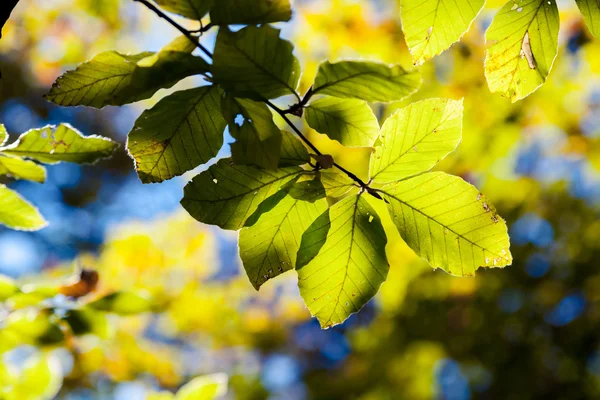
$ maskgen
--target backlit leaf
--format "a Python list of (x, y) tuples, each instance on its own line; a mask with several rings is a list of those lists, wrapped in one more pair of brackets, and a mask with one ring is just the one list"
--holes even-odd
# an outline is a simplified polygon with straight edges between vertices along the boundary
[(209, 224), (217, 225), (224, 229), (238, 230), (243, 227), (246, 221), (257, 209), (260, 204), (267, 198), (278, 192), (283, 185), (304, 172), (301, 168), (297, 167), (280, 168), (275, 171), (269, 171), (252, 166), (234, 165), (231, 159), (222, 159), (207, 170), (196, 176), (184, 189), (184, 197), (181, 202), (182, 206), (198, 221)]
[(2, 146), (5, 144), (9, 137), (7, 132), (6, 129), (3, 124), (0, 124), (0, 146)]
[(454, 43), (458, 41), (469, 28), (484, 5), (485, 0), (403, 0), (401, 10), (402, 28), (404, 32), (406, 41), (413, 58), (415, 64), (420, 65), (449, 48)]
[(486, 33), (486, 41), (488, 45), (485, 63), (485, 74), (490, 90), (494, 93), (500, 93), (514, 102), (528, 96), (544, 83), (552, 67), (558, 51), (559, 15), (556, 0), (519, 0), (507, 2), (495, 17)]
[(212, 23), (219, 25), (242, 24), (249, 24), (256, 25), (290, 20), (292, 16), (291, 4), (289, 0), (217, 0), (210, 14)]
[(387, 239), (379, 218), (375, 211), (361, 195), (348, 197), (337, 203), (316, 219), (303, 236), (298, 256), (297, 265), (300, 292), (311, 314), (317, 317), (322, 327), (327, 328), (341, 323), (354, 313), (360, 310), (377, 292), (381, 284), (386, 280), (389, 268), (385, 250)]
[(460, 178), (440, 172), (430, 172), (388, 186), (383, 189), (389, 212), (402, 237), (411, 248), (435, 268), (440, 268), (451, 274), (459, 276), (472, 276), (479, 267), (503, 267), (511, 264), (512, 258), (509, 249), (509, 239), (505, 222), (497, 213), (495, 209), (477, 189)]
[(198, 88), (177, 92), (164, 98), (152, 108), (142, 113), (128, 137), (127, 147), (130, 154), (135, 160), (139, 177), (144, 183), (159, 182), (178, 176), (208, 161), (217, 155), (223, 144), (223, 135), (226, 124), (220, 110), (220, 90), (214, 86), (204, 86)]
[(156, 0), (156, 3), (160, 5), (162, 9), (180, 15), (189, 19), (200, 20), (208, 13), (214, 2), (214, 0)]
[(600, 2), (597, 0), (575, 0), (580, 10), (586, 24), (591, 33), (597, 38), (600, 39)]
[(300, 67), (298, 61), (293, 54), (293, 45), (289, 42), (280, 38), (280, 31), (268, 25), (264, 25), (260, 27), (249, 26), (237, 32), (232, 32), (225, 28), (220, 28), (215, 47), (212, 68), (215, 82), (219, 84), (227, 91), (239, 97), (247, 97), (257, 99), (271, 99), (295, 93), (300, 76)]
[(286, 131), (281, 131), (282, 138), (282, 142), (280, 154), (279, 166), (290, 166), (307, 164), (310, 160), (310, 157), (306, 147), (304, 146), (302, 142), (291, 133)]
[(317, 180), (290, 183), (283, 189), (263, 202), (255, 214), (259, 215), (257, 221), (247, 221), (247, 226), (240, 231), (239, 242), (240, 256), (247, 274), (253, 286), (258, 290), (263, 283), (295, 267), (297, 254), (303, 234), (313, 221), (327, 209), (327, 202), (322, 184)]
[(326, 97), (313, 101), (305, 110), (306, 120), (309, 126), (318, 132), (328, 135), (330, 138), (339, 142), (344, 146), (355, 147), (369, 147), (373, 145), (379, 133), (379, 126), (378, 121), (372, 110), (367, 103), (361, 100), (353, 99), (346, 99), (331, 97)]
[(352, 190), (357, 188), (354, 181), (345, 174), (336, 169), (330, 169), (328, 170), (323, 170), (319, 171), (319, 176), (328, 196), (335, 198), (341, 197), (347, 194)]
[(110, 157), (118, 146), (118, 144), (109, 139), (95, 135), (84, 136), (74, 128), (67, 124), (62, 124), (57, 127), (51, 125), (41, 128), (29, 130), (21, 135), (17, 141), (8, 146), (0, 148), (0, 152), (15, 156), (30, 158), (48, 164), (53, 164), (61, 162), (92, 163), (104, 158)]
[(461, 139), (463, 110), (462, 100), (458, 101), (446, 99), (430, 99), (414, 103), (407, 107), (399, 110), (385, 121), (374, 153), (371, 160), (370, 169), (371, 178), (378, 183), (386, 183), (393, 182), (430, 169), (455, 149)]
[(152, 298), (144, 291), (120, 291), (111, 293), (88, 304), (88, 307), (95, 310), (105, 311), (115, 313), (121, 315), (132, 315), (141, 313), (151, 311), (152, 307)]
[(50, 101), (61, 106), (76, 106), (81, 105), (99, 108), (109, 105), (122, 105), (149, 98), (160, 89), (170, 87), (185, 77), (203, 73), (208, 71), (208, 65), (202, 58), (194, 56), (188, 52), (180, 51), (166, 50), (158, 53), (146, 52), (133, 55), (126, 55), (111, 51), (100, 53), (91, 60), (80, 65), (77, 69), (67, 72), (57, 79), (49, 92), (45, 97)]
[(46, 178), (46, 169), (32, 161), (24, 160), (20, 158), (4, 155), (0, 152), (0, 175), (8, 175), (14, 178), (28, 180), (43, 183)]
[(227, 394), (228, 382), (228, 376), (223, 373), (216, 373), (195, 378), (190, 381), (181, 387), (175, 396), (175, 400), (215, 400)]
[(19, 194), (9, 189), (5, 185), (0, 185), (0, 224), (4, 225), (12, 229), (32, 231), (42, 229), (48, 224), (35, 207), (22, 198)]
[(400, 100), (416, 91), (421, 83), (421, 78), (418, 72), (407, 71), (400, 66), (390, 66), (381, 63), (362, 61), (345, 61), (334, 63), (327, 61), (320, 65), (313, 88), (313, 94), (323, 94), (345, 98), (356, 98), (372, 102), (388, 102)]
[(267, 169), (275, 170), (278, 166), (280, 158), (280, 154), (282, 143), (282, 135), (280, 129), (275, 125), (271, 111), (264, 103), (246, 99), (239, 98), (235, 99), (228, 95), (225, 102), (234, 102), (237, 109), (244, 116), (244, 122), (241, 127), (236, 124), (231, 115), (226, 114), (231, 135), (237, 140), (231, 146), (232, 159), (236, 164), (243, 165), (255, 165)]

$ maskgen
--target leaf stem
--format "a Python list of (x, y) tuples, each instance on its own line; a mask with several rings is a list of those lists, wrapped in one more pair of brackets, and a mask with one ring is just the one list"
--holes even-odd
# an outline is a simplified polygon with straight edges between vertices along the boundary
[[(293, 92), (300, 101), (286, 110), (282, 110), (274, 104), (268, 100), (263, 100), (266, 104), (279, 114), (282, 118), (303, 141), (307, 145), (318, 155), (324, 155), (292, 122), (287, 116), (287, 113), (301, 117), (303, 113), (303, 109), (314, 94), (313, 87), (311, 87), (302, 99), (297, 92)], [(165, 19), (166, 21), (178, 30), (211, 59), (213, 58), (212, 53), (201, 44), (196, 36), (190, 31), (180, 25), (149, 1), (147, 0), (132, 0), (142, 4), (148, 8), (161, 18)], [(332, 164), (351, 179), (360, 185), (360, 187), (376, 198), (383, 199), (375, 189), (373, 189), (366, 183), (353, 173), (336, 163)], [(202, 28), (200, 32), (210, 29), (213, 25), (209, 24)]]

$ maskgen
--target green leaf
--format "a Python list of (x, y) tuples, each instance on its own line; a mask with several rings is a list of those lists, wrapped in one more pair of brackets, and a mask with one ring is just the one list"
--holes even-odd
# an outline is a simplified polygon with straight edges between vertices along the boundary
[(78, 336), (92, 333), (93, 334), (101, 338), (107, 338), (110, 331), (110, 326), (106, 314), (103, 312), (92, 309), (87, 308), (75, 309), (69, 310), (64, 317), (63, 320), (68, 323), (74, 335)]
[(199, 21), (206, 15), (213, 5), (214, 0), (155, 0), (160, 7), (165, 10), (182, 16), (186, 18)]
[(62, 386), (63, 380), (63, 374), (60, 360), (51, 354), (44, 354), (39, 351), (22, 362), (19, 369), (8, 368), (4, 372), (0, 367), (0, 397), (4, 400), (48, 400), (56, 398)]
[(254, 214), (245, 225), (251, 225), (240, 230), (239, 241), (240, 256), (247, 274), (254, 288), (258, 290), (265, 282), (295, 267), (297, 254), (303, 234), (313, 221), (326, 210), (328, 206), (322, 184), (317, 180), (290, 183), (282, 190), (265, 200), (256, 211), (257, 221), (253, 221)]
[(3, 124), (0, 124), (0, 146), (2, 146), (5, 144), (9, 137), (7, 132)]
[(62, 124), (57, 127), (50, 125), (23, 133), (16, 142), (6, 147), (0, 148), (0, 152), (14, 156), (30, 158), (48, 164), (55, 164), (60, 162), (93, 163), (104, 158), (110, 157), (119, 145), (108, 138), (97, 136), (83, 136), (79, 131), (67, 124)]
[(417, 71), (407, 71), (400, 66), (390, 66), (381, 63), (361, 61), (345, 61), (334, 63), (327, 61), (319, 66), (313, 89), (313, 93), (345, 98), (356, 98), (372, 102), (388, 102), (400, 100), (416, 91), (421, 86), (421, 77)]
[(280, 155), (279, 166), (293, 166), (307, 164), (310, 160), (309, 154), (302, 142), (291, 133), (286, 131), (281, 131), (282, 141)]
[(503, 267), (511, 264), (512, 258), (509, 249), (510, 244), (505, 222), (497, 213), (495, 209), (477, 189), (460, 178), (440, 172), (430, 172), (405, 180), (384, 188), (383, 192), (388, 205), (389, 212), (403, 239), (418, 255), (425, 259), (435, 268), (441, 268), (451, 274), (461, 276), (473, 276), (478, 267)]
[(322, 327), (327, 328), (343, 322), (353, 313), (358, 312), (377, 292), (381, 284), (386, 280), (389, 268), (385, 252), (387, 239), (378, 215), (365, 199), (358, 195), (348, 197), (337, 203), (316, 219), (303, 236), (298, 256), (297, 265), (300, 292), (308, 308), (313, 316), (317, 317)]
[(228, 376), (223, 373), (216, 373), (195, 378), (181, 387), (175, 396), (175, 400), (213, 400), (218, 398), (227, 394)]
[(325, 97), (311, 102), (309, 106), (305, 109), (306, 120), (309, 126), (318, 132), (328, 135), (328, 137), (341, 143), (342, 145), (350, 147), (369, 147), (373, 145), (379, 133), (379, 124), (377, 118), (367, 103), (361, 100), (353, 99), (346, 99), (331, 97)]
[(581, 12), (585, 22), (592, 35), (599, 39), (600, 39), (600, 2), (597, 0), (575, 0)]
[(516, 2), (508, 2), (496, 15), (486, 33), (486, 42), (490, 44), (486, 51), (485, 68), (485, 75), (491, 92), (500, 93), (514, 102), (526, 97), (542, 85), (549, 74), (558, 51), (559, 15), (556, 0), (520, 0)]
[(260, 27), (249, 26), (237, 32), (232, 32), (225, 28), (220, 28), (215, 47), (212, 68), (215, 82), (219, 84), (227, 91), (239, 97), (246, 97), (258, 100), (275, 98), (295, 93), (300, 77), (300, 67), (298, 61), (293, 54), (293, 45), (289, 42), (280, 38), (280, 31), (268, 25), (264, 25)]
[(33, 344), (40, 345), (61, 343), (64, 339), (64, 334), (60, 328), (55, 322), (51, 320), (51, 313), (45, 309), (30, 308), (15, 311), (10, 313), (3, 321), (3, 329), (11, 332), (19, 337), (23, 344)]
[(126, 55), (111, 51), (100, 53), (91, 60), (80, 65), (77, 69), (67, 72), (57, 79), (49, 92), (45, 97), (50, 101), (61, 106), (76, 106), (80, 105), (101, 108), (107, 105), (118, 106), (149, 98), (160, 89), (170, 87), (185, 77), (207, 72), (209, 68), (208, 64), (202, 58), (194, 56), (185, 51), (175, 51), (168, 49), (158, 53), (146, 52), (133, 55)]
[(415, 65), (420, 65), (449, 48), (454, 43), (458, 41), (469, 28), (484, 5), (485, 0), (403, 0), (401, 8), (402, 29), (405, 35), (405, 39), (411, 53)]
[(145, 291), (138, 291), (134, 292), (130, 291), (119, 291), (107, 295), (88, 304), (89, 309), (111, 312), (121, 315), (132, 315), (151, 311), (152, 307), (152, 299)]
[(33, 162), (10, 156), (0, 153), (0, 175), (8, 175), (18, 179), (23, 179), (43, 183), (46, 178), (46, 172), (45, 168)]
[(224, 229), (237, 230), (243, 227), (246, 221), (257, 209), (264, 200), (277, 192), (285, 184), (306, 171), (298, 167), (281, 168), (275, 171), (268, 171), (252, 166), (235, 165), (231, 159), (222, 159), (207, 170), (196, 176), (184, 189), (184, 197), (181, 202), (182, 206), (196, 219), (201, 222), (219, 226)]
[(462, 128), (463, 108), (462, 100), (436, 99), (430, 99), (414, 103), (407, 107), (399, 110), (385, 121), (370, 164), (370, 174), (373, 181), (382, 184), (396, 181), (430, 169), (455, 149), (461, 139)]
[(19, 292), (19, 289), (13, 279), (7, 276), (0, 274), (0, 302), (4, 302), (13, 295)]
[(228, 96), (224, 99), (226, 103), (233, 103), (233, 107), (238, 110), (243, 116), (245, 120), (241, 127), (238, 127), (231, 112), (225, 114), (230, 129), (230, 133), (236, 140), (231, 146), (232, 158), (236, 164), (245, 165), (255, 165), (262, 168), (274, 170), (277, 169), (280, 159), (280, 153), (282, 145), (282, 135), (280, 129), (275, 125), (271, 111), (264, 103), (247, 99), (235, 98)]
[(142, 182), (147, 183), (160, 182), (180, 175), (208, 161), (217, 155), (223, 144), (223, 135), (226, 124), (220, 110), (220, 90), (215, 86), (206, 86), (177, 92), (162, 99), (152, 108), (143, 112), (136, 122), (128, 137), (127, 148), (130, 154), (134, 158), (138, 174)]
[(342, 173), (336, 169), (330, 169), (328, 170), (320, 170), (319, 173), (320, 178), (328, 196), (334, 198), (339, 198), (344, 196), (354, 189), (358, 189), (353, 180), (349, 178), (346, 174)]
[(32, 231), (42, 229), (48, 224), (36, 208), (25, 200), (17, 193), (0, 184), (0, 224), (4, 225), (12, 229)]
[(291, 4), (289, 0), (218, 0), (215, 4), (210, 14), (212, 23), (219, 25), (246, 24), (256, 25), (290, 20), (292, 16)]

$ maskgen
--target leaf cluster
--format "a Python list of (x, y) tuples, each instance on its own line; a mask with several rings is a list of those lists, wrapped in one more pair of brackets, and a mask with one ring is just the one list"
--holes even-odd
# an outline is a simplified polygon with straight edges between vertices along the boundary
[[(410, 247), (433, 266), (459, 276), (473, 275), (477, 267), (502, 267), (511, 263), (506, 225), (483, 195), (462, 179), (429, 170), (456, 148), (462, 136), (463, 101), (431, 98), (399, 110), (380, 127), (369, 103), (400, 101), (420, 88), (420, 73), (376, 62), (351, 60), (321, 63), (312, 87), (302, 96), (298, 93), (301, 69), (291, 44), (269, 23), (287, 21), (292, 16), (289, 1), (156, 1), (164, 10), (200, 21), (208, 12), (211, 21), (196, 32), (185, 30), (151, 2), (138, 0), (184, 34), (158, 53), (127, 55), (106, 51), (59, 78), (46, 98), (63, 106), (85, 105), (99, 108), (105, 105), (120, 105), (145, 98), (187, 76), (200, 74), (208, 84), (168, 95), (139, 117), (128, 137), (127, 147), (143, 183), (160, 182), (180, 175), (212, 160), (222, 146), (225, 128), (235, 140), (231, 145), (231, 158), (220, 160), (195, 177), (185, 188), (181, 204), (196, 220), (230, 230), (240, 230), (239, 252), (249, 278), (256, 289), (269, 280), (289, 270), (297, 271), (301, 296), (324, 328), (340, 323), (363, 307), (376, 293), (390, 270), (386, 254), (387, 236), (374, 202), (386, 207), (393, 224)], [(303, 118), (310, 127), (347, 147), (369, 147), (373, 149), (367, 183), (315, 147), (290, 118)], [(202, 34), (211, 27), (219, 27), (213, 53), (199, 41)], [(296, 99), (288, 109), (281, 109), (273, 102), (283, 97)], [(273, 115), (278, 115), (294, 134), (281, 129)], [(205, 55), (201, 57), (191, 53), (195, 46)], [(229, 25), (245, 25), (234, 31)]]

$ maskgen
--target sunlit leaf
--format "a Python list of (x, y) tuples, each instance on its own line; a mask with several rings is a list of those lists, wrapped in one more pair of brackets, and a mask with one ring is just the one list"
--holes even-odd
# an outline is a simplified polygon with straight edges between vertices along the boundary
[(78, 335), (93, 334), (101, 338), (107, 338), (110, 330), (109, 326), (109, 322), (105, 313), (87, 308), (80, 309), (73, 309), (68, 311), (63, 319), (69, 326), (74, 335)]
[(290, 166), (307, 164), (310, 160), (309, 154), (302, 142), (291, 133), (286, 131), (281, 131), (282, 138), (282, 142), (280, 154), (279, 166)]
[(0, 146), (2, 146), (5, 144), (9, 137), (7, 132), (6, 129), (3, 124), (0, 124)]
[(0, 274), (0, 302), (4, 301), (19, 291), (19, 289), (13, 279), (7, 276)]
[(215, 400), (227, 394), (228, 376), (223, 373), (216, 373), (195, 378), (181, 387), (175, 396), (175, 400)]
[(17, 193), (0, 184), (0, 224), (13, 229), (24, 230), (38, 230), (43, 228), (48, 224), (36, 208), (25, 200)]
[(399, 110), (385, 121), (380, 134), (379, 141), (372, 156), (370, 167), (371, 178), (378, 183), (386, 183), (393, 182), (417, 173), (429, 170), (455, 149), (461, 139), (463, 111), (462, 100), (458, 101), (446, 99), (430, 99), (414, 103), (405, 108)]
[(519, 0), (507, 2), (495, 17), (486, 33), (486, 40), (488, 44), (485, 63), (485, 74), (490, 90), (494, 93), (500, 93), (514, 102), (528, 96), (544, 83), (551, 69), (558, 52), (559, 15), (556, 0)]
[(217, 225), (224, 229), (238, 230), (243, 227), (246, 221), (256, 210), (263, 201), (277, 192), (283, 185), (305, 171), (298, 167), (281, 168), (275, 171), (269, 171), (252, 166), (234, 165), (231, 159), (223, 159), (194, 178), (184, 189), (184, 197), (181, 202), (184, 208), (198, 221), (209, 224)]
[(55, 322), (51, 321), (49, 310), (40, 310), (33, 308), (26, 308), (28, 309), (19, 310), (12, 312), (4, 319), (3, 328), (19, 336), (23, 343), (40, 345), (47, 344), (53, 344), (58, 343), (64, 340), (64, 334), (60, 328)]
[(236, 164), (243, 165), (255, 165), (267, 169), (275, 170), (278, 166), (280, 158), (280, 153), (282, 145), (282, 135), (280, 129), (275, 125), (271, 111), (264, 103), (247, 99), (235, 98), (228, 96), (224, 102), (229, 104), (228, 106), (237, 109), (239, 113), (243, 116), (244, 122), (241, 127), (237, 125), (233, 117), (236, 112), (225, 112), (225, 116), (229, 125), (230, 133), (236, 140), (231, 146), (232, 159)]
[(338, 198), (343, 196), (350, 192), (352, 189), (356, 189), (355, 182), (351, 179), (345, 174), (336, 169), (330, 169), (328, 170), (323, 170), (319, 171), (320, 178), (328, 196), (335, 198)]
[(403, 0), (401, 9), (402, 27), (409, 50), (416, 65), (420, 65), (449, 48), (454, 43), (458, 41), (469, 28), (473, 21), (484, 5), (485, 0)]
[(260, 27), (249, 26), (237, 32), (232, 32), (225, 28), (220, 28), (215, 47), (212, 68), (215, 82), (219, 84), (227, 91), (239, 97), (248, 97), (256, 99), (271, 99), (295, 93), (300, 77), (300, 67), (298, 61), (293, 54), (293, 45), (289, 42), (280, 38), (280, 31), (268, 25), (264, 25)]
[(145, 291), (119, 291), (117, 292), (111, 293), (88, 304), (88, 307), (95, 310), (105, 311), (115, 313), (121, 315), (131, 315), (151, 311), (152, 307), (152, 299)]
[(67, 124), (62, 124), (57, 127), (51, 125), (41, 128), (29, 130), (21, 135), (17, 141), (8, 146), (0, 148), (0, 152), (11, 155), (33, 159), (43, 163), (52, 164), (61, 162), (92, 163), (104, 158), (110, 157), (118, 146), (115, 142), (107, 138), (93, 135), (84, 137), (79, 131)]
[(178, 176), (208, 161), (217, 155), (223, 144), (223, 135), (226, 123), (220, 112), (220, 90), (214, 86), (205, 86), (178, 92), (164, 98), (152, 108), (144, 112), (138, 119), (128, 137), (127, 148), (136, 163), (136, 169), (143, 183), (160, 182)]
[(126, 55), (111, 51), (104, 52), (97, 55), (91, 60), (80, 65), (77, 69), (67, 72), (59, 77), (45, 98), (54, 103), (63, 106), (76, 106), (81, 105), (99, 108), (109, 105), (122, 105), (149, 98), (160, 89), (170, 87), (185, 77), (203, 73), (208, 71), (208, 65), (202, 58), (194, 56), (188, 52), (180, 51), (167, 50), (157, 53), (147, 52), (131, 55)]
[(239, 242), (240, 256), (247, 274), (253, 286), (258, 290), (263, 283), (295, 267), (297, 254), (303, 234), (313, 221), (327, 209), (327, 203), (323, 186), (318, 180), (289, 183), (283, 189), (263, 202), (256, 212), (258, 221), (252, 221), (252, 216), (247, 222), (247, 226), (240, 231)]
[(407, 71), (400, 66), (390, 66), (381, 63), (362, 61), (345, 61), (334, 63), (327, 61), (320, 65), (314, 84), (313, 93), (330, 95), (336, 97), (361, 99), (372, 102), (388, 102), (400, 100), (416, 91), (421, 83), (421, 78), (418, 72)]
[(596, 38), (600, 39), (600, 2), (597, 0), (575, 0), (583, 16), (585, 22), (587, 26), (590, 31)]
[(62, 369), (60, 361), (54, 355), (45, 355), (39, 352), (26, 359), (18, 372), (7, 370), (8, 376), (3, 376), (0, 382), (0, 397), (4, 400), (50, 400), (55, 398), (59, 391), (62, 385), (63, 377)]
[(290, 20), (292, 16), (291, 4), (289, 0), (217, 0), (210, 14), (212, 23), (219, 25), (246, 24), (256, 25)]
[(17, 179), (23, 179), (43, 183), (46, 178), (46, 169), (32, 161), (24, 160), (20, 158), (4, 155), (0, 152), (0, 175), (7, 175)]
[(300, 292), (311, 314), (317, 317), (322, 327), (327, 328), (341, 323), (354, 313), (360, 310), (377, 292), (380, 286), (386, 279), (389, 268), (385, 251), (387, 239), (379, 218), (375, 211), (361, 195), (348, 197), (337, 203), (316, 219), (303, 236), (298, 256), (297, 265)]
[(165, 10), (180, 15), (189, 19), (200, 20), (205, 16), (213, 5), (214, 0), (156, 0), (156, 3), (160, 5)]
[(361, 100), (330, 97), (325, 97), (311, 102), (305, 110), (306, 121), (310, 127), (321, 133), (325, 134), (330, 138), (339, 142), (344, 146), (355, 147), (369, 147), (373, 145), (379, 133), (379, 124), (377, 119), (372, 110), (367, 103)]
[(461, 276), (472, 276), (479, 267), (503, 267), (511, 264), (512, 258), (509, 249), (509, 239), (505, 222), (497, 213), (495, 209), (477, 189), (460, 178), (440, 172), (430, 172), (388, 186), (383, 189), (389, 212), (402, 237), (411, 248), (435, 268), (440, 268), (451, 274)]

